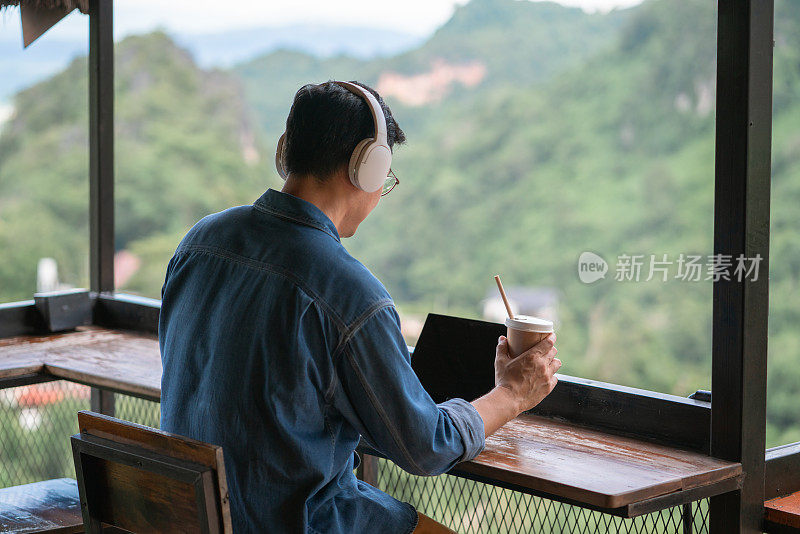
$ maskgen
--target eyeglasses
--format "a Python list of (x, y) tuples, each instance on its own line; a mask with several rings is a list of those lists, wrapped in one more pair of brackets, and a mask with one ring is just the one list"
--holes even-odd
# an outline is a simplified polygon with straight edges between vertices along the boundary
[(384, 196), (390, 193), (399, 183), (399, 179), (395, 175), (391, 169), (390, 169), (386, 179), (383, 185), (382, 190), (381, 196)]

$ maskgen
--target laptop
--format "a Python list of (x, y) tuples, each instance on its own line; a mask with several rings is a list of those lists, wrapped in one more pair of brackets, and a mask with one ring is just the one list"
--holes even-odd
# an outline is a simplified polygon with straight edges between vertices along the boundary
[(498, 337), (506, 333), (505, 325), (496, 323), (429, 313), (412, 356), (412, 367), (425, 389), (437, 404), (452, 398), (461, 398), (471, 401), (489, 392), (494, 386), (494, 362)]

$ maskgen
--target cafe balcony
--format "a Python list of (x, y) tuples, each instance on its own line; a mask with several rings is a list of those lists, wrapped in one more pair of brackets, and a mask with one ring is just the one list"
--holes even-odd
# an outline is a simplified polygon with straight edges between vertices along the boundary
[[(357, 476), (461, 533), (671, 533), (800, 532), (800, 442), (766, 450), (766, 387), (769, 277), (754, 282), (719, 279), (713, 283), (711, 391), (687, 391), (685, 397), (564, 375), (549, 398), (487, 439), (486, 449), (476, 458), (434, 478), (408, 474), (365, 444)], [(196, 442), (171, 441), (157, 430), (160, 413), (161, 365), (157, 335), (160, 302), (114, 290), (114, 66), (111, 0), (91, 0), (74, 3), (89, 18), (89, 189), (90, 289), (31, 295), (31, 300), (0, 304), (0, 532), (99, 532), (103, 523), (133, 532), (231, 532), (224, 478), (224, 452)], [(769, 259), (773, 17), (773, 0), (719, 1), (718, 6), (715, 176), (713, 252)], [(415, 369), (434, 400), (444, 400), (470, 380), (469, 376), (442, 377), (431, 358), (471, 360), (495, 343), (503, 325), (430, 313), (414, 352)], [(170, 515), (152, 485), (153, 477), (184, 476), (187, 469), (209, 484), (193, 482), (183, 510)], [(172, 505), (186, 496), (176, 491)], [(443, 345), (441, 338), (461, 340)], [(45, 2), (29, 2), (39, 10)], [(132, 475), (139, 466), (146, 475)]]

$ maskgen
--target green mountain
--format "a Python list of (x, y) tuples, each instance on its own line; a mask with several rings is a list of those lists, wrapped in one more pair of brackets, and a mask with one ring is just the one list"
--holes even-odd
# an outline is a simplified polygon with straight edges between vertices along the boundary
[[(157, 297), (165, 265), (183, 231), (201, 216), (234, 204), (250, 202), (267, 186), (280, 185), (272, 167), (273, 148), (295, 91), (303, 84), (333, 78), (360, 79), (379, 87), (408, 137), (408, 144), (397, 151), (393, 167), (401, 182), (345, 245), (382, 279), (404, 312), (436, 311), (478, 316), (493, 274), (500, 273), (507, 285), (551, 287), (559, 290), (559, 346), (565, 373), (684, 395), (711, 387), (711, 282), (674, 280), (679, 255), (712, 255), (716, 13), (713, 2), (652, 0), (625, 11), (590, 15), (553, 4), (508, 0), (471, 0), (418, 49), (376, 62), (344, 57), (323, 59), (283, 50), (241, 65), (228, 73), (203, 71), (162, 34), (131, 38), (117, 46), (117, 244), (142, 262), (123, 288)], [(16, 96), (16, 114), (0, 134), (0, 250), (9, 251), (0, 262), (0, 299), (30, 297), (38, 258), (53, 255), (69, 280), (86, 280), (86, 159), (85, 60), (78, 60), (65, 72)], [(776, 5), (769, 397), (769, 442), (800, 440), (800, 415), (795, 408), (800, 389), (800, 310), (794, 298), (800, 285), (800, 237), (796, 231), (800, 181), (800, 13), (784, 0)], [(583, 251), (594, 251), (610, 263), (606, 278), (588, 286), (577, 278), (577, 259)], [(642, 255), (641, 282), (615, 281), (620, 255)], [(665, 253), (672, 262), (668, 280), (648, 279), (651, 254), (660, 261)]]

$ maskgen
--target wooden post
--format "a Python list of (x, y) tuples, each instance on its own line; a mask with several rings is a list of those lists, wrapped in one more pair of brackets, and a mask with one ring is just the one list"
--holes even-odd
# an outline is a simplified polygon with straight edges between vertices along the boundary
[(113, 4), (112, 0), (89, 0), (89, 112), (90, 248), (90, 289), (96, 292), (109, 292), (114, 290), (114, 82)]
[(366, 454), (361, 454), (361, 462), (356, 471), (357, 478), (375, 487), (378, 485), (378, 458), (374, 456)]
[[(90, 251), (90, 289), (96, 293), (114, 291), (114, 88), (113, 0), (89, 0), (89, 111)], [(91, 394), (91, 407), (93, 411), (114, 416), (114, 394), (92, 387)]]
[(742, 463), (745, 476), (742, 489), (710, 499), (710, 529), (712, 534), (759, 533), (763, 513), (765, 448), (770, 189), (772, 94), (773, 0), (726, 0), (718, 2), (717, 82), (714, 253), (730, 255), (735, 265), (737, 256), (761, 259), (757, 281), (723, 280), (715, 281), (713, 293), (713, 339), (711, 439), (711, 455)]
[(682, 530), (683, 534), (693, 534), (693, 506), (699, 506), (699, 503), (688, 503), (682, 505)]
[(93, 387), (91, 388), (90, 405), (92, 411), (98, 413), (110, 416), (115, 416), (115, 395), (113, 392)]

